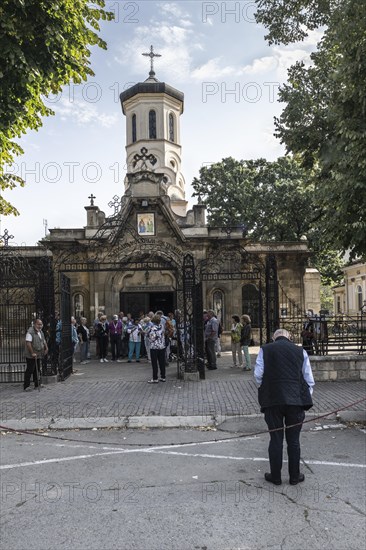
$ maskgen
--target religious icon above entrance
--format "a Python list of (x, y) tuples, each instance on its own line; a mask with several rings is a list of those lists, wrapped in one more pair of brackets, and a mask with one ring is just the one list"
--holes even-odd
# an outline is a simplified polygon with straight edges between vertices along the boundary
[(137, 230), (139, 235), (144, 236), (155, 236), (155, 222), (154, 213), (149, 213), (137, 213)]

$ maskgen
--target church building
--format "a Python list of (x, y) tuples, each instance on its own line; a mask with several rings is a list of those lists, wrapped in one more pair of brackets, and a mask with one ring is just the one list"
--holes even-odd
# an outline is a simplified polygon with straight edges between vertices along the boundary
[[(182, 147), (180, 133), (181, 118), (184, 110), (184, 94), (172, 86), (156, 79), (153, 64), (155, 55), (152, 46), (150, 52), (151, 69), (147, 79), (134, 85), (120, 94), (122, 112), (125, 118), (127, 170), (122, 197), (114, 196), (114, 215), (107, 217), (100, 209), (93, 194), (89, 196), (90, 204), (85, 206), (86, 224), (81, 228), (50, 229), (50, 235), (41, 241), (39, 247), (11, 247), (6, 239), (1, 247), (0, 324), (7, 327), (7, 335), (14, 333), (14, 342), (20, 342), (34, 315), (41, 316), (52, 335), (59, 311), (63, 322), (63, 340), (70, 339), (70, 315), (86, 317), (90, 326), (100, 310), (110, 317), (121, 311), (134, 317), (161, 309), (166, 314), (177, 311), (188, 335), (185, 339), (186, 352), (195, 354), (194, 360), (184, 359), (185, 371), (203, 355), (203, 309), (213, 309), (221, 322), (224, 331), (221, 339), (223, 349), (229, 349), (232, 315), (247, 314), (251, 317), (254, 341), (257, 345), (269, 341), (274, 330), (296, 316), (301, 318), (307, 310), (320, 311), (320, 277), (318, 271), (309, 266), (309, 250), (306, 242), (255, 242), (239, 227), (213, 227), (206, 224), (206, 207), (199, 202), (188, 209), (182, 165)], [(61, 364), (51, 366), (52, 372), (72, 372), (71, 352), (61, 352)], [(11, 350), (11, 358), (0, 358), (0, 365), (5, 364), (5, 375), (22, 364), (21, 351), (16, 356)]]
[(308, 309), (320, 311), (320, 277), (317, 271), (308, 267), (309, 252), (306, 242), (252, 242), (240, 227), (210, 227), (205, 223), (205, 205), (197, 204), (188, 210), (185, 192), (185, 181), (182, 172), (182, 148), (180, 136), (181, 117), (184, 110), (184, 94), (172, 86), (157, 79), (153, 68), (154, 52), (150, 47), (151, 70), (146, 80), (136, 84), (120, 94), (121, 107), (125, 119), (127, 172), (124, 183), (124, 195), (115, 203), (115, 214), (108, 218), (94, 202), (95, 198), (92, 194), (90, 205), (86, 206), (86, 226), (78, 229), (51, 229), (47, 246), (52, 252), (54, 268), (70, 277), (72, 293), (72, 309), (75, 316), (83, 314), (91, 321), (100, 310), (111, 316), (121, 310), (134, 316), (147, 311), (161, 309), (166, 312), (183, 309), (184, 279), (187, 268), (183, 265), (186, 254), (192, 257), (195, 283), (201, 285), (202, 307), (214, 309), (226, 330), (230, 328), (232, 315), (246, 313), (251, 316), (257, 342), (268, 340), (268, 330), (282, 318), (294, 313), (300, 314)]

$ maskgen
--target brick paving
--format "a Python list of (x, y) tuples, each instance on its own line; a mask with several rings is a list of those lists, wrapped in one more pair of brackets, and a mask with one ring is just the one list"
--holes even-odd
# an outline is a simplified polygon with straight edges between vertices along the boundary
[[(207, 371), (206, 380), (194, 381), (177, 381), (175, 364), (171, 364), (167, 371), (167, 382), (154, 385), (147, 384), (147, 380), (151, 377), (151, 367), (145, 360), (138, 364), (116, 363), (101, 364), (94, 360), (88, 365), (75, 365), (75, 373), (65, 381), (47, 385), (40, 391), (22, 392), (22, 384), (0, 384), (1, 405), (0, 410), (0, 418), (3, 425), (10, 419), (18, 420), (55, 418), (69, 420), (77, 418), (91, 419), (108, 417), (114, 420), (129, 416), (199, 416), (205, 418), (213, 416), (231, 416), (259, 414), (256, 385), (252, 373), (245, 373), (238, 369), (230, 368), (231, 359), (229, 353), (225, 353), (219, 360), (217, 371)], [(313, 396), (314, 406), (310, 411), (314, 414), (324, 414), (347, 406), (365, 397), (366, 384), (362, 380), (353, 382), (317, 382)], [(350, 406), (348, 410), (364, 411), (366, 401)]]

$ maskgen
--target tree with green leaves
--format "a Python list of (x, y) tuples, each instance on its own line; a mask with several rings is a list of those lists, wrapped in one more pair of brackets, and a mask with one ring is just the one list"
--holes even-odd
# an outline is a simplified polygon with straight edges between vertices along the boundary
[(286, 105), (280, 117), (275, 119), (276, 135), (287, 146), (287, 151), (296, 154), (304, 167), (318, 169), (315, 190), (317, 209), (321, 214), (322, 242), (335, 249), (350, 250), (352, 256), (366, 256), (366, 95), (365, 91), (366, 71), (366, 3), (359, 0), (257, 0), (258, 10), (256, 15), (257, 21), (265, 25), (269, 31), (266, 37), (270, 44), (285, 44), (304, 39), (309, 31), (325, 26), (324, 33), (316, 52), (311, 55), (312, 65), (307, 67), (299, 61), (288, 70), (288, 83), (280, 88), (279, 100)]
[(316, 203), (314, 185), (317, 175), (316, 170), (306, 170), (296, 158), (287, 155), (272, 162), (263, 159), (238, 161), (230, 157), (200, 169), (199, 177), (193, 179), (194, 196), (199, 197), (199, 201), (207, 206), (209, 226), (244, 227), (252, 240), (277, 241), (299, 241), (306, 238), (313, 253), (313, 263), (321, 272), (323, 285), (333, 284), (339, 280), (342, 261), (338, 251), (325, 244), (320, 220), (322, 213)]
[(199, 196), (202, 203), (208, 207), (208, 224), (218, 226), (236, 226), (245, 225), (249, 234), (254, 239), (271, 240), (299, 240), (308, 232), (312, 219), (316, 214), (313, 209), (313, 184), (308, 171), (302, 168), (296, 160), (291, 157), (283, 157), (274, 162), (270, 162), (264, 159), (238, 161), (232, 158), (227, 158), (208, 167), (201, 167), (199, 178), (194, 178), (192, 185), (195, 191), (193, 196)]
[[(5, 167), (13, 163), (15, 156), (23, 153), (21, 146), (15, 141), (30, 129), (37, 130), (42, 126), (42, 117), (52, 115), (53, 111), (45, 105), (43, 98), (61, 91), (62, 87), (72, 82), (79, 83), (94, 75), (90, 65), (90, 46), (98, 46), (106, 50), (106, 44), (98, 35), (100, 20), (111, 20), (113, 15), (103, 9), (105, 5), (104, 0), (94, 0), (90, 2), (86, 0), (2, 0), (0, 7), (1, 30), (0, 37), (0, 190), (11, 189), (18, 185), (25, 185), (21, 178), (6, 172)], [(16, 208), (0, 196), (0, 214), (18, 214)]]

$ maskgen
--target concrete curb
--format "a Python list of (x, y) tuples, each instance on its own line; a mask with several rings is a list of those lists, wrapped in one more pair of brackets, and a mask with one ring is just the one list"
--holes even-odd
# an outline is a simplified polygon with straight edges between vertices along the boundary
[[(250, 415), (226, 416), (224, 415), (210, 416), (127, 416), (122, 418), (106, 417), (100, 417), (78, 418), (68, 419), (60, 418), (56, 420), (52, 418), (39, 420), (35, 419), (26, 419), (22, 420), (10, 419), (3, 424), (12, 430), (39, 431), (76, 430), (111, 429), (127, 429), (178, 428), (195, 428), (220, 429), (223, 431), (243, 431), (242, 423), (246, 420), (263, 418), (263, 414), (248, 414)], [(359, 423), (366, 423), (366, 411), (347, 411), (336, 415), (334, 414), (320, 420), (324, 422), (337, 420), (342, 423), (352, 422)], [(307, 414), (307, 420), (319, 416), (314, 413)]]
[(225, 417), (185, 416), (129, 416), (131, 417), (117, 418), (110, 417), (100, 418), (86, 418), (62, 419), (37, 420), (33, 419), (21, 420), (7, 420), (5, 424), (8, 428), (16, 430), (29, 430), (33, 431), (56, 430), (78, 430), (107, 429), (114, 428), (119, 429), (123, 428), (134, 429), (167, 428), (214, 428), (225, 420)]

